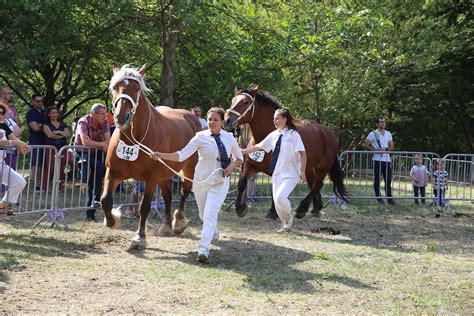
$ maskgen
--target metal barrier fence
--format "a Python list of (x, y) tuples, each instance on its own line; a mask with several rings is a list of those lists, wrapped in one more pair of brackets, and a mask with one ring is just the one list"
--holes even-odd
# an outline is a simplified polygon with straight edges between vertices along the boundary
[[(54, 146), (31, 146), (34, 151), (25, 155), (8, 155), (5, 150), (0, 150), (0, 155), (5, 158), (1, 161), (3, 171), (0, 176), (9, 189), (2, 188), (1, 194), (6, 195), (5, 200), (9, 197), (12, 178), (12, 173), (7, 166), (13, 167), (19, 175), (25, 179), (26, 183), (17, 202), (11, 205), (15, 214), (45, 213), (36, 225), (46, 218), (52, 219), (53, 225), (58, 225), (61, 220), (66, 228), (68, 226), (63, 212), (98, 208), (94, 203), (102, 193), (102, 180), (105, 173), (105, 158), (103, 152), (84, 146), (65, 146), (58, 151)], [(423, 152), (383, 152), (383, 154), (390, 154), (391, 164), (379, 170), (381, 181), (384, 173), (392, 172), (392, 200), (415, 200), (410, 170), (414, 163), (415, 154), (423, 154), (423, 162), (431, 176), (434, 171), (435, 165), (440, 162), (444, 165), (448, 175), (447, 186), (444, 190), (444, 198), (439, 201), (435, 195), (441, 190), (429, 182), (426, 187), (426, 200), (433, 203), (438, 207), (440, 203), (446, 202), (449, 209), (449, 201), (474, 201), (474, 154), (449, 154), (442, 158), (437, 153)], [(375, 165), (372, 157), (382, 153), (362, 151), (343, 151), (340, 156), (340, 162), (344, 172), (346, 186), (353, 199), (378, 199), (374, 193)], [(140, 187), (135, 180), (126, 180), (120, 184), (114, 195), (114, 207), (124, 208), (128, 207), (132, 208), (137, 207), (140, 195)], [(271, 177), (259, 173), (255, 180), (256, 192), (252, 199), (271, 199)], [(343, 205), (334, 195), (331, 182), (327, 178), (320, 194), (337, 207)], [(236, 171), (231, 177), (231, 185), (227, 199), (234, 199), (237, 194), (237, 188), (240, 172)], [(303, 198), (308, 192), (307, 184), (298, 184), (290, 198)], [(160, 210), (162, 205), (158, 188), (152, 203), (156, 215), (161, 217)], [(172, 180), (173, 202), (178, 202), (180, 186), (177, 177)], [(189, 196), (191, 201), (195, 197)]]

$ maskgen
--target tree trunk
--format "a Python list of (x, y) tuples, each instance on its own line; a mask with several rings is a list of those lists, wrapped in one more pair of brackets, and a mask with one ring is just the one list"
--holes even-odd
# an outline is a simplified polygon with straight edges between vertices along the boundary
[(158, 1), (162, 8), (161, 13), (162, 40), (163, 50), (163, 65), (161, 78), (160, 99), (161, 105), (172, 107), (174, 107), (174, 71), (176, 63), (176, 52), (179, 30), (179, 22), (177, 12), (177, 0), (171, 0), (167, 1), (159, 0)]

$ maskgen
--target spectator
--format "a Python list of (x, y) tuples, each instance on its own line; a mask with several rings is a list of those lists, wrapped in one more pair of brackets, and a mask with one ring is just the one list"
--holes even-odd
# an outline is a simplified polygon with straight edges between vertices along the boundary
[[(8, 110), (5, 117), (5, 122), (17, 138), (20, 138), (22, 131), (22, 125), (19, 114), (12, 102), (14, 96), (13, 92), (9, 87), (5, 86), (2, 90), (2, 102), (7, 106)], [(8, 164), (11, 168), (16, 169), (17, 163), (17, 154), (16, 147), (10, 147), (6, 149), (6, 160)], [(2, 184), (2, 188), (1, 192), (4, 192), (4, 187)]]
[(280, 228), (277, 232), (284, 232), (288, 231), (292, 228), (294, 213), (291, 209), (291, 204), (288, 198), (300, 179), (301, 183), (306, 181), (305, 171), (307, 158), (305, 148), (300, 135), (297, 130), (292, 116), (289, 110), (284, 107), (275, 111), (273, 120), (276, 130), (267, 135), (267, 137), (257, 144), (247, 148), (242, 151), (243, 155), (263, 149), (266, 153), (273, 149), (272, 156), (269, 168), (269, 173), (272, 174), (272, 193), (276, 210), (279, 217), (282, 223)]
[(1, 102), (5, 104), (6, 105), (8, 109), (8, 114), (7, 112), (6, 118), (11, 118), (15, 121), (16, 125), (20, 128), (22, 127), (22, 122), (21, 122), (19, 114), (16, 108), (13, 104), (13, 95), (14, 97), (13, 91), (8, 87), (6, 86), (2, 88), (2, 98)]
[(256, 189), (257, 187), (256, 182), (258, 174), (259, 173), (256, 173), (252, 175), (247, 179), (247, 190), (246, 195), (248, 200), (253, 202), (257, 202), (257, 199), (255, 198), (256, 194)]
[(201, 118), (201, 115), (202, 111), (200, 106), (194, 106), (191, 110), (192, 113), (199, 119), (202, 129), (208, 129), (207, 122), (205, 119)]
[[(383, 200), (380, 197), (380, 173), (383, 176), (385, 184), (385, 191), (388, 203), (394, 205), (396, 204), (392, 197), (391, 187), (392, 171), (390, 154), (386, 153), (377, 153), (373, 155), (374, 171), (374, 190), (377, 197), (377, 202), (380, 204), (384, 204)], [(364, 146), (367, 150), (380, 152), (385, 151), (390, 151), (394, 150), (394, 144), (392, 136), (389, 131), (385, 130), (386, 122), (383, 116), (381, 116), (376, 119), (377, 129), (369, 133), (368, 137), (365, 141)]]
[[(46, 112), (43, 107), (43, 97), (38, 94), (33, 94), (31, 99), (31, 103), (32, 107), (26, 114), (26, 118), (29, 129), (29, 141), (30, 145), (46, 145), (46, 137), (43, 131), (43, 126), (46, 122), (47, 119)], [(41, 190), (39, 186), (39, 178), (41, 175), (41, 168), (43, 161), (44, 152), (42, 148), (33, 148), (32, 152), (31, 165), (31, 170), (36, 192), (40, 192)]]
[[(145, 186), (145, 182), (143, 181), (135, 181), (135, 183), (131, 194), (130, 197), (129, 203), (131, 204), (135, 204), (140, 202), (142, 198), (144, 192)], [(124, 217), (128, 218), (139, 217), (140, 215), (139, 211), (139, 207), (134, 205), (130, 205), (125, 212), (125, 213)]]
[[(0, 203), (0, 216), (15, 215), (12, 211), (7, 208), (9, 203), (16, 203), (21, 192), (26, 184), (26, 180), (7, 164), (3, 159), (4, 156), (2, 151), (0, 151), (0, 165), (2, 169), (1, 180), (2, 184), (8, 186), (8, 192), (3, 197)], [(31, 151), (30, 147), (22, 141), (18, 140), (5, 122), (5, 115), (8, 110), (8, 106), (0, 102), (0, 146), (4, 147), (7, 146), (16, 146), (21, 153), (26, 153)]]
[(448, 172), (444, 170), (444, 165), (442, 161), (439, 161), (434, 167), (434, 171), (432, 175), (432, 179), (433, 193), (434, 195), (437, 199), (437, 204), (440, 206), (444, 206), (444, 200), (446, 189), (447, 191)]
[(116, 127), (115, 124), (115, 120), (114, 115), (112, 110), (108, 110), (107, 116), (107, 120), (108, 122), (110, 135), (112, 135)]
[(99, 102), (92, 105), (89, 115), (83, 117), (78, 121), (75, 136), (75, 145), (80, 146), (88, 146), (94, 149), (89, 149), (79, 150), (80, 154), (78, 158), (81, 165), (81, 182), (88, 185), (88, 200), (87, 205), (92, 208), (86, 211), (86, 220), (96, 222), (95, 209), (100, 206), (99, 202), (102, 184), (105, 174), (105, 154), (107, 151), (110, 139), (110, 134), (107, 119), (107, 108)]
[(427, 182), (429, 174), (427, 168), (423, 164), (423, 155), (419, 154), (415, 154), (415, 165), (411, 168), (410, 175), (412, 179), (413, 186), (415, 199), (414, 200), (416, 205), (419, 205), (417, 197), (421, 194), (421, 203), (426, 206), (425, 199), (425, 195)]
[[(53, 107), (48, 108), (48, 119), (45, 125), (43, 126), (43, 130), (46, 136), (46, 144), (49, 145), (54, 146), (59, 152), (62, 147), (67, 146), (70, 135), (70, 131), (66, 124), (61, 121), (59, 117), (59, 112), (57, 107), (53, 106)], [(45, 192), (54, 174), (55, 154), (53, 150), (47, 150), (45, 154), (45, 169), (43, 172), (43, 179), (42, 188)], [(64, 169), (66, 164), (67, 152), (63, 152), (61, 157), (60, 172), (60, 179), (58, 180), (64, 181)], [(62, 185), (61, 181), (60, 185)]]
[[(199, 160), (195, 170), (193, 189), (199, 211), (199, 215), (203, 222), (201, 238), (197, 251), (198, 255), (198, 261), (206, 264), (209, 260), (209, 250), (211, 242), (219, 239), (219, 232), (217, 227), (219, 211), (227, 195), (230, 184), (230, 175), (236, 167), (241, 165), (243, 158), (237, 142), (232, 134), (222, 129), (225, 113), (223, 109), (219, 108), (211, 108), (207, 114), (208, 129), (197, 133), (184, 148), (177, 152), (167, 153), (156, 152), (150, 156), (155, 159), (160, 158), (171, 161), (184, 161), (197, 151), (199, 156)], [(228, 154), (232, 154), (234, 160), (233, 162)]]

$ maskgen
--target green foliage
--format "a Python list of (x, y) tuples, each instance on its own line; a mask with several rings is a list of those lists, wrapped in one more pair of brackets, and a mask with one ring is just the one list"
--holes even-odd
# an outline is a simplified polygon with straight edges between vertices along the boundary
[[(167, 0), (149, 1), (122, 0), (118, 1), (20, 1), (6, 1), (0, 8), (0, 62), (1, 78), (13, 87), (23, 102), (20, 107), (26, 112), (31, 92), (45, 93), (47, 105), (57, 104), (65, 114), (77, 107), (84, 113), (89, 101), (95, 98), (108, 103), (107, 85), (111, 75), (111, 63), (140, 65), (146, 62), (150, 65), (146, 83), (155, 91), (150, 97), (154, 103), (159, 99), (166, 30), (178, 34), (174, 75), (174, 98), (176, 107), (185, 108), (198, 104), (207, 109), (213, 106), (228, 107), (235, 87), (256, 84), (273, 95), (300, 117), (316, 119), (330, 126), (339, 136), (342, 149), (357, 148), (373, 128), (372, 119), (383, 113), (389, 120), (388, 129), (394, 134), (396, 149), (434, 151), (443, 154), (447, 152), (472, 152), (474, 143), (473, 68), (473, 33), (472, 4), (468, 1), (449, 2), (427, 1), (319, 1), (224, 1), (212, 2)], [(171, 19), (177, 24), (170, 26)]]

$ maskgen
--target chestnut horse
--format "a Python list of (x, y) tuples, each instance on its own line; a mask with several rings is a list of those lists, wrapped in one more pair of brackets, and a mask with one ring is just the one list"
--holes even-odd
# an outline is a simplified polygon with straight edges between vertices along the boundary
[[(101, 204), (105, 214), (104, 224), (109, 227), (116, 228), (120, 225), (120, 214), (116, 209), (112, 210), (113, 202), (113, 193), (118, 184), (124, 180), (131, 178), (141, 181), (145, 181), (145, 191), (140, 204), (140, 217), (138, 230), (130, 245), (129, 250), (146, 248), (145, 230), (147, 217), (149, 213), (153, 194), (158, 184), (165, 202), (164, 220), (159, 230), (159, 236), (171, 236), (171, 227), (175, 234), (180, 234), (186, 229), (187, 223), (184, 213), (184, 203), (190, 192), (192, 185), (191, 181), (198, 158), (196, 153), (184, 162), (166, 162), (172, 171), (161, 162), (157, 162), (150, 158), (149, 154), (154, 151), (167, 152), (173, 152), (182, 149), (196, 133), (201, 130), (201, 126), (197, 118), (190, 111), (162, 107), (154, 108), (144, 94), (150, 90), (146, 87), (143, 77), (146, 70), (146, 64), (139, 71), (126, 65), (119, 69), (114, 66), (114, 75), (111, 80), (110, 87), (113, 94), (113, 111), (117, 128), (112, 135), (106, 158), (106, 172)], [(171, 180), (172, 176), (181, 170), (186, 178), (182, 186), (179, 208), (174, 212), (174, 220), (171, 219), (171, 205), (172, 195)]]
[[(295, 217), (300, 218), (305, 216), (312, 200), (314, 208), (313, 214), (318, 215), (322, 205), (320, 191), (325, 177), (328, 173), (333, 183), (333, 189), (336, 196), (346, 201), (349, 195), (343, 183), (343, 174), (337, 156), (339, 149), (338, 139), (335, 135), (327, 126), (306, 120), (295, 120), (295, 124), (305, 146), (307, 156), (306, 177), (310, 192), (300, 203), (296, 211)], [(240, 125), (248, 123), (253, 136), (250, 145), (261, 142), (270, 132), (276, 130), (273, 121), (274, 112), (281, 106), (266, 92), (259, 90), (258, 87), (243, 89), (236, 89), (235, 94), (232, 100), (231, 108), (227, 110), (225, 120), (225, 128), (231, 130)], [(258, 162), (248, 157), (244, 163), (242, 176), (239, 181), (238, 188), (238, 195), (235, 201), (237, 215), (243, 217), (247, 213), (246, 194), (247, 178), (258, 172), (263, 172), (270, 176), (268, 171), (271, 158), (271, 153), (264, 155), (263, 161)], [(267, 215), (266, 218), (278, 218), (273, 204)]]

